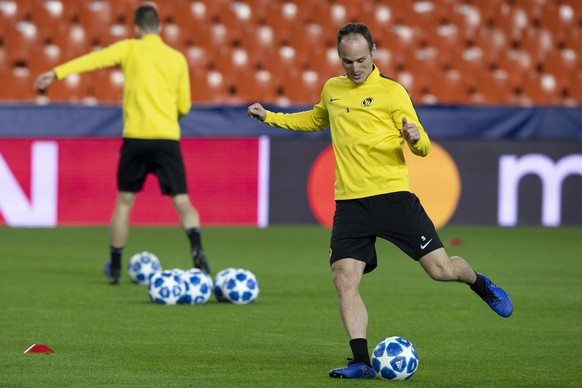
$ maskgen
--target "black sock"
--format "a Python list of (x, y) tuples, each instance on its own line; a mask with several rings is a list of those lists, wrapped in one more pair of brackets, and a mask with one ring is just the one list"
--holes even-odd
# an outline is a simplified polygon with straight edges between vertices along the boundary
[(112, 269), (120, 269), (121, 267), (121, 259), (124, 247), (116, 248), (112, 246), (110, 246), (110, 250), (111, 266)]
[(365, 338), (357, 338), (349, 341), (350, 346), (353, 354), (353, 360), (356, 362), (362, 362), (371, 367), (370, 357), (369, 355), (367, 339)]
[(486, 298), (488, 290), (485, 281), (483, 277), (477, 273), (476, 274), (476, 281), (471, 285), (470, 286), (471, 289), (482, 298)]
[(201, 241), (201, 233), (199, 228), (191, 228), (186, 231), (187, 234), (191, 245), (191, 251), (193, 255), (200, 249), (202, 248)]

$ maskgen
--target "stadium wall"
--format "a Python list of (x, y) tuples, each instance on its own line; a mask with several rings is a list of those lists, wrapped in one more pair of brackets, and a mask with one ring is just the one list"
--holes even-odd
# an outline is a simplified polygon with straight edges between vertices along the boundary
[[(578, 203), (582, 189), (582, 110), (570, 108), (539, 108), (533, 109), (440, 107), (420, 108), (419, 114), (434, 143), (431, 153), (427, 158), (409, 157), (412, 190), (419, 196), (437, 225), (496, 225), (508, 227), (520, 225), (543, 226), (582, 225), (582, 208)], [(333, 158), (328, 131), (316, 134), (301, 134), (268, 127), (246, 117), (244, 107), (198, 107), (182, 120), (184, 136), (182, 147), (187, 168), (190, 193), (206, 225), (265, 226), (272, 224), (320, 224), (330, 226), (333, 210)], [(52, 106), (15, 106), (0, 106), (0, 223), (11, 226), (106, 225), (109, 221), (115, 198), (115, 173), (120, 143), (121, 114), (118, 107)], [(170, 200), (159, 193), (156, 179), (147, 180), (143, 193), (136, 200), (132, 223), (140, 225), (176, 225), (178, 220)], [(452, 135), (441, 128), (450, 122)]]

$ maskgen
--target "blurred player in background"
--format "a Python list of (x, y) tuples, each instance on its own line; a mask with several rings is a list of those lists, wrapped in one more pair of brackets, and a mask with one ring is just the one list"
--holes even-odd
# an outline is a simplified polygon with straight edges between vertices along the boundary
[(189, 112), (191, 107), (188, 66), (184, 55), (164, 43), (159, 35), (160, 29), (157, 7), (154, 3), (146, 2), (135, 8), (134, 19), (137, 38), (120, 41), (101, 50), (78, 57), (40, 75), (34, 85), (37, 90), (43, 91), (55, 80), (60, 80), (73, 73), (81, 73), (119, 65), (124, 73), (123, 116), (124, 120), (123, 139), (117, 174), (117, 199), (110, 226), (110, 260), (103, 268), (110, 284), (119, 284), (121, 272), (121, 257), (129, 232), (129, 219), (136, 195), (142, 188), (147, 175), (153, 172), (158, 178), (161, 192), (171, 197), (180, 217), (180, 222), (189, 237), (194, 267), (210, 272), (210, 268), (201, 243), (199, 213), (192, 205), (187, 190), (185, 169), (179, 143), (180, 135), (179, 118)]
[(336, 163), (335, 201), (336, 205), (330, 244), (330, 263), (337, 292), (340, 313), (353, 355), (347, 366), (329, 371), (332, 378), (375, 378), (375, 373), (370, 362), (367, 340), (368, 313), (359, 293), (359, 286), (363, 275), (375, 269), (377, 265), (375, 243), (377, 236), (390, 241), (419, 263), (432, 279), (440, 281), (453, 281), (468, 284), (499, 316), (508, 317), (513, 313), (512, 303), (506, 292), (491, 282), (486, 276), (476, 273), (462, 257), (448, 256), (431, 221), (416, 196), (409, 191), (409, 176), (402, 149), (404, 143), (415, 155), (426, 156), (430, 148), (430, 140), (420, 122), (409, 95), (403, 86), (380, 73), (373, 62), (375, 46), (368, 28), (364, 24), (352, 23), (341, 28), (337, 34), (337, 49), (346, 75), (329, 79), (323, 88), (320, 102), (308, 111), (289, 114), (269, 112), (257, 103), (248, 107), (248, 115), (272, 126), (304, 132), (322, 131), (330, 126)]

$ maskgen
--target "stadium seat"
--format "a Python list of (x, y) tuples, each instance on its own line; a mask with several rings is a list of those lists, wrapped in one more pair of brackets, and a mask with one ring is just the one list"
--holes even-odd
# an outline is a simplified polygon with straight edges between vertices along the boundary
[(497, 61), (501, 54), (507, 52), (511, 46), (511, 43), (508, 37), (502, 29), (493, 25), (491, 26), (484, 26), (478, 29), (473, 42), (475, 46), (480, 48), (483, 52), (483, 56), (489, 64)]
[(316, 72), (312, 70), (306, 70), (304, 71), (294, 71), (290, 72), (283, 86), (283, 93), (292, 103), (299, 104), (317, 104), (320, 100), (322, 86), (324, 81), (320, 79), (320, 78)]
[[(92, 83), (91, 88), (93, 93), (92, 94), (99, 103), (116, 104), (121, 104), (123, 97), (123, 74), (119, 69), (111, 68), (106, 69), (101, 69), (95, 73), (95, 78)], [(81, 76), (85, 76), (88, 74), (84, 74)]]
[(56, 44), (46, 44), (44, 45), (37, 45), (32, 48), (27, 62), (28, 68), (33, 76), (35, 77), (44, 72), (52, 69), (56, 66), (62, 63), (61, 50)]
[(494, 68), (497, 70), (506, 72), (508, 76), (507, 80), (512, 88), (520, 87), (525, 77), (526, 72), (532, 69), (532, 61), (529, 53), (523, 50), (516, 49), (512, 49), (503, 53), (494, 64)]
[(509, 84), (505, 73), (499, 73), (484, 71), (479, 73), (475, 76), (474, 85), (469, 98), (469, 102), (480, 104), (503, 105), (510, 103), (512, 101), (513, 91)]
[(277, 84), (273, 78), (271, 73), (266, 70), (259, 69), (251, 73), (251, 76), (247, 76), (240, 79), (237, 85), (237, 95), (244, 101), (248, 103), (256, 102), (267, 103), (273, 103), (276, 101), (278, 88)]
[(54, 82), (47, 90), (45, 94), (51, 102), (61, 102), (82, 103), (86, 101), (90, 93), (89, 86), (94, 84), (94, 80), (97, 77), (92, 73), (87, 73), (83, 74), (73, 74), (58, 82)]
[(31, 8), (30, 20), (36, 27), (40, 42), (44, 42), (51, 39), (55, 31), (61, 23), (69, 23), (64, 17), (62, 6), (60, 7), (54, 2), (44, 1), (39, 4)]
[(522, 96), (526, 104), (545, 105), (553, 104), (559, 102), (561, 97), (559, 93), (557, 93), (557, 87), (555, 79), (551, 74), (539, 74), (533, 71), (527, 74), (521, 88)]
[(577, 72), (579, 73), (576, 73), (572, 80), (572, 82), (567, 91), (568, 95), (572, 101), (578, 105), (582, 105), (582, 72)]
[[(112, 6), (108, 1), (101, 0), (99, 1), (91, 1), (83, 2), (79, 9), (79, 17), (78, 15), (79, 22), (84, 28), (89, 40), (102, 39), (105, 34), (117, 21)], [(102, 42), (103, 46), (109, 43)]]
[(8, 61), (12, 63), (27, 63), (30, 53), (32, 47), (39, 43), (36, 27), (32, 23), (25, 21), (20, 21), (7, 27), (3, 39)]
[(58, 25), (51, 39), (53, 43), (59, 47), (61, 52), (61, 58), (65, 61), (86, 53), (90, 51), (92, 47), (92, 43), (89, 39), (82, 25), (72, 22), (74, 23), (63, 23)]
[(33, 88), (34, 78), (26, 67), (17, 66), (5, 73), (2, 78), (2, 87), (0, 87), (0, 100), (7, 101), (33, 101), (36, 97), (36, 93)]
[(530, 54), (533, 66), (543, 63), (548, 52), (554, 47), (552, 34), (549, 30), (540, 27), (528, 26), (524, 31), (521, 39), (519, 43), (519, 46)]
[(555, 49), (548, 53), (542, 67), (544, 73), (552, 74), (555, 77), (558, 91), (561, 92), (568, 88), (577, 71), (579, 71), (582, 53), (578, 53), (571, 49), (567, 49), (559, 50)]
[(436, 96), (438, 103), (445, 104), (457, 104), (465, 102), (468, 98), (468, 91), (463, 82), (462, 75), (457, 71), (435, 71), (426, 87), (426, 88), (430, 94)]

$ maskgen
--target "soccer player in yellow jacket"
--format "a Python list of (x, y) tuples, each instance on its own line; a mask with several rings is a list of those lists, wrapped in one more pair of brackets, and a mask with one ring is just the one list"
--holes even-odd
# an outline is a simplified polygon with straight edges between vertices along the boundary
[(364, 24), (352, 23), (341, 28), (337, 34), (338, 55), (347, 74), (329, 79), (323, 87), (320, 101), (311, 110), (289, 114), (267, 111), (258, 102), (249, 106), (247, 112), (249, 117), (256, 118), (268, 125), (298, 131), (315, 132), (330, 128), (336, 163), (335, 170), (336, 179), (334, 191), (336, 206), (330, 244), (330, 263), (339, 303), (340, 314), (353, 355), (347, 366), (329, 371), (332, 378), (375, 378), (375, 372), (371, 366), (366, 336), (368, 313), (359, 292), (362, 275), (375, 269), (377, 262), (375, 243), (377, 236), (390, 241), (419, 263), (432, 279), (440, 281), (455, 281), (467, 284), (501, 317), (509, 317), (513, 309), (510, 298), (504, 290), (494, 284), (485, 276), (475, 272), (462, 257), (448, 256), (431, 221), (416, 196), (409, 191), (409, 175), (402, 148), (406, 145), (416, 156), (426, 156), (430, 149), (430, 140), (420, 122), (409, 95), (403, 86), (382, 74), (373, 62), (375, 47), (369, 30)]
[(35, 82), (35, 88), (40, 91), (44, 90), (55, 80), (60, 80), (73, 73), (81, 73), (118, 65), (124, 73), (123, 106), (123, 143), (118, 166), (117, 181), (118, 192), (115, 207), (110, 226), (110, 260), (103, 268), (110, 284), (119, 284), (121, 269), (121, 256), (129, 233), (129, 219), (136, 195), (142, 188), (147, 175), (153, 172), (158, 178), (161, 192), (171, 197), (180, 217), (180, 222), (189, 237), (194, 267), (211, 272), (201, 243), (199, 213), (192, 205), (187, 190), (185, 168), (179, 144), (180, 136), (179, 118), (189, 112), (191, 107), (189, 76), (187, 62), (182, 54), (164, 43), (159, 35), (160, 29), (157, 7), (154, 3), (146, 2), (137, 7), (134, 14), (137, 39), (122, 40), (103, 49), (76, 58), (40, 75)]

